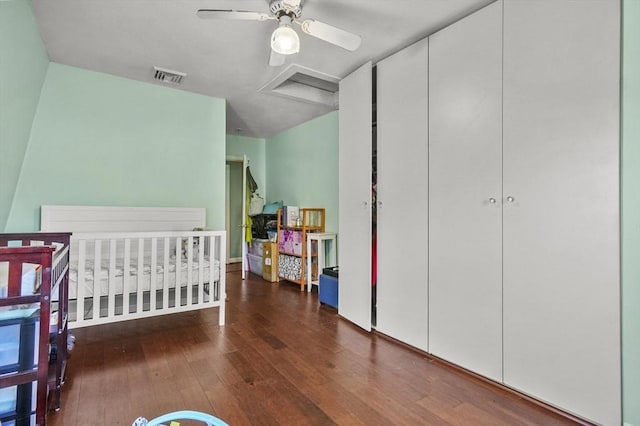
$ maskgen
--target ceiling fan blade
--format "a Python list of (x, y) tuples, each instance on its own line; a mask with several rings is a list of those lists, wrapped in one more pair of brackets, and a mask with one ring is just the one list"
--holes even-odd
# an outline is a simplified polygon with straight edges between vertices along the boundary
[(196, 14), (199, 17), (203, 19), (216, 19), (239, 20), (244, 20), (263, 21), (277, 18), (266, 13), (248, 11), (230, 10), (203, 9), (199, 9)]
[(327, 24), (311, 19), (307, 19), (300, 24), (302, 31), (310, 35), (343, 48), (350, 51), (354, 51), (358, 49), (361, 43), (361, 37), (357, 35)]
[(270, 52), (269, 65), (274, 67), (283, 65), (285, 62), (286, 56), (278, 53), (272, 50), (271, 48)]

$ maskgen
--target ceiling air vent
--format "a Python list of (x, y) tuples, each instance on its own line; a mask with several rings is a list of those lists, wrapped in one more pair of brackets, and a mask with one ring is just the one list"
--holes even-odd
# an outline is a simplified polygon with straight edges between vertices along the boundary
[(281, 73), (259, 90), (259, 92), (265, 93), (288, 98), (307, 103), (324, 105), (333, 109), (337, 108), (337, 97), (339, 78), (310, 69), (296, 64), (292, 64)]
[(155, 72), (154, 75), (154, 80), (164, 83), (169, 84), (176, 85), (180, 85), (184, 77), (186, 77), (186, 73), (165, 69), (157, 67), (154, 67)]

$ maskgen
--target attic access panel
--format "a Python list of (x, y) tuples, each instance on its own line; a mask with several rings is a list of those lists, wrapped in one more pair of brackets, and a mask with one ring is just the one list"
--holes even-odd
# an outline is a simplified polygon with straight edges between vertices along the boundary
[(337, 98), (339, 78), (334, 76), (295, 64), (292, 64), (272, 80), (258, 90), (259, 92), (283, 97), (307, 103), (324, 105), (336, 110), (338, 105), (338, 96)]

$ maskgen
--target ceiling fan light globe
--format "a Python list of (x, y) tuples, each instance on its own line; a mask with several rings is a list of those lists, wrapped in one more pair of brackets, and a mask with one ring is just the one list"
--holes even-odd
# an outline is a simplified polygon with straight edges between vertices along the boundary
[(271, 38), (271, 48), (276, 52), (283, 55), (291, 55), (299, 52), (300, 44), (299, 37), (295, 30), (288, 25), (282, 24), (273, 31)]

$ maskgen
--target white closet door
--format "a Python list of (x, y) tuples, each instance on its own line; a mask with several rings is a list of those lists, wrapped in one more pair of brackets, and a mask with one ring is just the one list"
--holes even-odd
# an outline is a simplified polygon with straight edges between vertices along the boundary
[(573, 1), (565, 0), (505, 0), (504, 12), (504, 195), (514, 199), (504, 207), (504, 383), (552, 404), (601, 424), (620, 425), (619, 198), (619, 38), (620, 2), (608, 0)]
[(427, 333), (427, 240), (428, 185), (427, 150), (428, 125), (427, 118), (427, 86), (428, 40), (424, 39), (377, 64), (377, 197), (378, 201), (377, 220), (377, 312), (376, 329), (403, 342), (423, 350), (428, 350)]
[(368, 62), (341, 81), (339, 85), (339, 248), (339, 272), (338, 311), (340, 315), (366, 330), (370, 331), (371, 327), (371, 204), (372, 150), (372, 64)]
[(433, 354), (492, 379), (501, 381), (502, 377), (501, 184), (501, 115), (502, 101), (501, 84), (502, 2), (497, 2), (485, 8), (430, 37), (429, 50), (429, 349)]

